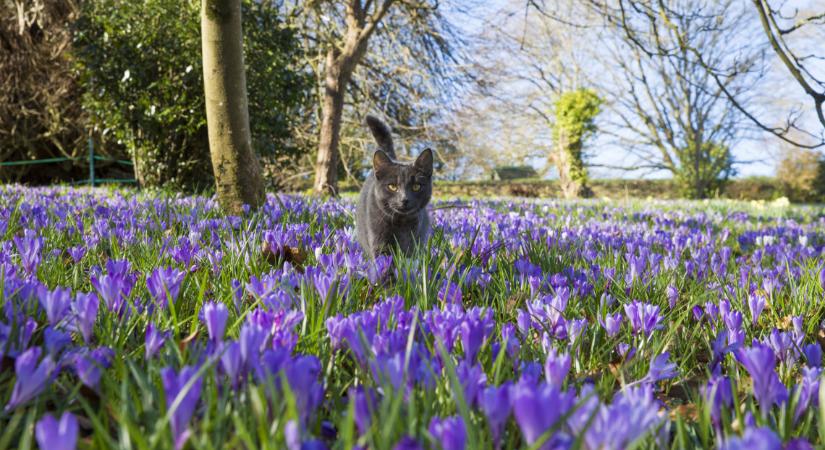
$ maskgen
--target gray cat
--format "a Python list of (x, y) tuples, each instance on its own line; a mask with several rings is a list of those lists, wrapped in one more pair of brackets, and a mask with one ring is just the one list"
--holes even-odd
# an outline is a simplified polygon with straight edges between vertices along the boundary
[(367, 116), (366, 121), (379, 147), (373, 156), (373, 173), (368, 176), (360, 192), (356, 213), (356, 226), (357, 238), (365, 253), (370, 257), (391, 252), (393, 245), (397, 244), (402, 253), (409, 255), (417, 244), (425, 242), (429, 229), (429, 219), (426, 207), (432, 195), (433, 154), (430, 149), (424, 150), (411, 165), (394, 162), (395, 153), (390, 129), (376, 117)]

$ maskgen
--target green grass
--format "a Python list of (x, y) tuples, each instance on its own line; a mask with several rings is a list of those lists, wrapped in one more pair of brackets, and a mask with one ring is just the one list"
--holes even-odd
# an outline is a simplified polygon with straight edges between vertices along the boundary
[[(426, 430), (432, 417), (460, 415), (468, 426), (468, 448), (491, 448), (493, 444), (484, 415), (465, 398), (456, 370), (465, 348), (457, 341), (452, 352), (419, 326), (425, 317), (420, 313), (404, 339), (407, 350), (403, 368), (411, 365), (409, 348), (419, 344), (445, 365), (432, 373), (433, 384), (406, 391), (376, 377), (347, 351), (334, 350), (328, 337), (326, 320), (371, 309), (378, 301), (399, 294), (407, 307), (423, 312), (441, 306), (438, 293), (445, 278), (462, 285), (464, 308), (485, 307), (495, 320), (495, 329), (479, 352), (478, 361), (490, 385), (520, 378), (518, 362), (492, 352), (503, 324), (517, 322), (517, 314), (531, 298), (530, 287), (521, 281), (515, 262), (526, 258), (550, 276), (572, 269), (584, 274), (596, 267), (615, 269), (616, 280), (593, 275), (588, 293), (572, 296), (563, 315), (568, 319), (587, 319), (586, 332), (573, 344), (554, 338), (550, 344), (574, 358), (565, 386), (577, 389), (590, 382), (601, 400), (608, 403), (626, 385), (646, 376), (651, 358), (668, 351), (680, 374), (657, 384), (656, 393), (671, 418), (666, 432), (670, 448), (708, 448), (725, 436), (741, 434), (748, 411), (757, 425), (770, 427), (784, 440), (802, 435), (818, 445), (825, 420), (819, 410), (811, 407), (798, 422), (792, 420), (795, 399), (762, 415), (750, 392), (750, 377), (730, 353), (720, 365), (735, 385), (738, 406), (725, 412), (721, 423), (712, 425), (699, 389), (708, 381), (711, 346), (719, 325), (694, 320), (692, 308), (721, 300), (716, 286), (731, 287), (724, 295), (744, 317), (745, 342), (767, 338), (773, 329), (790, 330), (789, 317), (802, 315), (808, 344), (816, 341), (825, 312), (818, 275), (822, 253), (806, 254), (793, 240), (801, 233), (821, 253), (825, 239), (821, 209), (726, 201), (694, 202), (531, 202), (491, 201), (464, 208), (435, 210), (434, 233), (424, 249), (410, 257), (394, 254), (397, 276), (376, 285), (339, 267), (336, 280), (350, 274), (348, 290), (322, 298), (301, 270), (319, 265), (318, 255), (348, 252), (356, 248), (340, 230), (352, 230), (352, 215), (343, 208), (300, 197), (286, 198), (289, 210), (283, 212), (272, 198), (264, 210), (246, 216), (235, 229), (208, 203), (165, 194), (134, 194), (128, 191), (29, 190), (9, 187), (0, 189), (3, 240), (8, 242), (27, 228), (35, 228), (45, 243), (36, 278), (50, 289), (67, 286), (74, 292), (94, 292), (89, 278), (110, 260), (128, 260), (137, 279), (129, 301), (140, 306), (123, 318), (101, 306), (93, 346), (110, 346), (116, 356), (95, 389), (84, 386), (69, 367), (35, 400), (0, 415), (0, 448), (34, 448), (34, 423), (46, 412), (71, 411), (81, 419), (80, 448), (154, 449), (171, 447), (170, 413), (160, 377), (161, 368), (197, 365), (203, 384), (187, 448), (285, 448), (287, 424), (302, 414), (284, 376), (232, 388), (215, 368), (219, 361), (207, 352), (207, 331), (199, 314), (205, 301), (222, 302), (229, 308), (227, 339), (238, 339), (243, 325), (263, 301), (245, 293), (240, 309), (236, 309), (233, 282), (283, 272), (283, 262), (269, 263), (261, 251), (262, 232), (302, 224), (298, 238), (307, 258), (293, 274), (300, 279), (294, 296), (303, 318), (295, 330), (295, 354), (315, 355), (320, 361), (324, 400), (303, 431), (303, 437), (323, 439), (334, 448), (366, 447), (387, 450), (407, 434), (430, 446), (439, 442)], [(643, 282), (625, 283), (627, 249), (641, 245), (654, 253), (674, 257), (683, 265), (700, 247), (717, 254), (723, 246), (732, 249), (726, 275), (712, 272), (701, 281), (687, 275), (685, 268), (661, 269)], [(633, 299), (660, 306), (665, 326), (648, 337), (633, 334), (626, 319), (617, 337), (608, 337), (597, 321), (606, 311), (621, 312)], [(769, 304), (754, 327), (750, 322), (746, 288), (738, 285), (739, 267), (750, 266), (754, 283), (762, 282), (755, 268), (787, 268), (782, 288), (769, 296)], [(150, 302), (144, 276), (159, 266), (188, 270), (179, 296), (168, 308), (143, 309)], [(224, 252), (219, 269), (201, 260), (193, 270), (175, 261), (169, 251), (185, 237)], [(352, 400), (345, 394), (354, 386), (369, 386), (382, 392), (369, 431), (360, 434), (354, 423)], [(788, 242), (786, 254), (768, 251), (757, 267), (745, 261), (756, 250), (738, 239), (756, 229)], [(144, 360), (144, 334), (149, 322), (171, 334), (156, 358)], [(539, 330), (524, 338), (517, 359), (543, 364), (546, 353)], [(5, 358), (0, 376), (0, 397), (10, 399), (16, 380), (12, 361)], [(63, 250), (88, 243), (85, 236), (101, 234), (98, 244), (76, 265)], [(504, 448), (527, 448), (512, 416), (504, 433)], [(32, 302), (24, 313), (39, 322), (31, 343), (44, 343), (45, 314)], [(777, 367), (781, 379), (789, 388), (798, 382), (803, 361)], [(486, 287), (465, 281), (465, 267), (481, 267), (490, 277)], [(682, 235), (703, 241), (672, 253), (669, 242)], [(620, 342), (637, 348), (636, 356), (626, 361), (615, 353)], [(669, 309), (665, 292), (671, 284), (681, 293), (675, 308)], [(12, 243), (3, 248), (10, 265), (19, 268), (20, 260)], [(632, 448), (659, 448), (653, 435), (644, 435)], [(616, 304), (605, 309), (598, 299), (606, 292), (616, 298)], [(490, 251), (472, 252), (475, 243), (483, 243)], [(212, 235), (207, 226), (213, 219), (221, 224)], [(82, 338), (74, 332), (73, 345), (82, 346)], [(67, 230), (82, 223), (84, 234)], [(743, 221), (734, 212), (747, 213)]]

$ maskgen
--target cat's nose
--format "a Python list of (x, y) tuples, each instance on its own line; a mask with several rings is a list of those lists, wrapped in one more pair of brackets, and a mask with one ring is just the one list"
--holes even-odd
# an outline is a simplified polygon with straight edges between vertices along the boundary
[(409, 208), (410, 204), (410, 203), (409, 199), (406, 199), (406, 198), (402, 200), (402, 207), (406, 209)]

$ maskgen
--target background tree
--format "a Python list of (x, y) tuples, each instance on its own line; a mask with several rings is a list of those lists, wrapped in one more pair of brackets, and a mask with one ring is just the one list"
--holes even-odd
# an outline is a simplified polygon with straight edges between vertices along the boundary
[(252, 148), (249, 120), (243, 51), (243, 37), (241, 29), (241, 0), (203, 0), (201, 11), (201, 27), (206, 115), (208, 124), (209, 146), (219, 202), (225, 211), (235, 214), (241, 214), (245, 205), (257, 208), (266, 200), (260, 166)]
[(326, 59), (324, 65), (323, 96), (321, 114), (320, 134), (314, 185), (314, 190), (319, 193), (324, 192), (337, 193), (337, 175), (339, 159), (338, 149), (346, 89), (356, 65), (360, 63), (366, 51), (370, 38), (394, 1), (395, 0), (371, 1), (350, 0), (345, 3), (344, 16), (345, 28), (343, 33), (336, 42), (331, 43), (326, 51)]
[[(419, 74), (418, 69), (435, 75), (440, 70), (434, 62), (442, 62), (450, 56), (450, 45), (444, 35), (443, 21), (438, 8), (439, 2), (430, 0), (348, 0), (344, 2), (320, 1), (296, 5), (296, 13), (304, 22), (300, 25), (305, 32), (308, 45), (324, 57), (315, 63), (320, 82), (319, 102), (320, 108), (318, 150), (315, 168), (314, 191), (336, 193), (340, 166), (341, 131), (348, 98), (359, 105), (361, 111), (374, 104), (391, 116), (402, 117), (402, 110), (412, 111), (413, 102), (397, 102), (403, 92), (421, 94), (414, 83), (405, 83), (402, 75), (406, 69)], [(365, 110), (351, 114), (350, 125), (361, 127), (360, 120)], [(390, 64), (401, 60), (407, 60), (403, 65)], [(377, 51), (367, 51), (369, 47), (377, 47)]]
[(788, 144), (783, 149), (776, 173), (777, 181), (780, 185), (784, 195), (794, 202), (821, 202), (825, 197), (825, 158), (819, 151), (801, 148)]
[[(624, 23), (608, 22), (611, 40), (606, 42), (607, 63), (617, 68), (610, 78), (602, 79), (604, 89), (610, 93), (610, 105), (616, 119), (612, 132), (636, 159), (628, 165), (632, 168), (642, 168), (670, 172), (679, 183), (683, 195), (693, 198), (703, 198), (716, 193), (733, 173), (735, 163), (730, 148), (745, 136), (747, 130), (743, 115), (728, 104), (722, 90), (735, 94), (744, 105), (749, 103), (748, 92), (764, 74), (759, 51), (730, 52), (731, 43), (749, 29), (746, 11), (737, 1), (709, 2), (701, 0), (688, 0), (668, 5), (650, 1)], [(737, 71), (729, 74), (718, 86), (703, 65), (706, 61), (716, 65), (727, 64), (729, 59), (737, 60)], [(645, 52), (644, 48), (666, 47), (668, 52)], [(702, 60), (693, 52), (694, 48), (702, 48)], [(673, 26), (664, 26), (663, 21)]]
[[(200, 27), (200, 2), (196, 0), (91, 0), (84, 3), (75, 30), (75, 54), (84, 92), (83, 103), (101, 147), (111, 152), (118, 151), (129, 155), (135, 160), (135, 174), (142, 186), (163, 186), (180, 189), (199, 190), (214, 186), (208, 143), (204, 98)], [(246, 0), (242, 2), (244, 44), (251, 130), (253, 147), (268, 169), (268, 182), (275, 188), (283, 188), (296, 159), (307, 150), (297, 138), (296, 130), (303, 125), (307, 111), (312, 112), (312, 74), (302, 65), (305, 58), (297, 33), (286, 22), (276, 4)]]
[[(78, 1), (72, 0), (53, 0), (45, 2), (33, 0), (20, 0), (15, 2), (3, 2), (4, 14), (0, 15), (0, 161), (36, 160), (62, 157), (81, 158), (86, 154), (86, 142), (85, 117), (80, 100), (82, 89), (73, 70), (71, 25), (79, 15)], [(81, 178), (88, 173), (83, 161), (23, 166), (0, 167), (0, 181), (45, 183), (63, 179)]]
[[(817, 148), (825, 145), (825, 117), (822, 112), (825, 101), (825, 72), (817, 62), (825, 58), (818, 43), (825, 39), (825, 9), (815, 6), (812, 11), (800, 10), (794, 2), (771, 2), (767, 0), (752, 0), (750, 6), (740, 5), (748, 17), (748, 32), (732, 37), (727, 43), (728, 58), (706, 57), (705, 49), (688, 40), (674, 46), (672, 40), (647, 39), (648, 30), (644, 23), (655, 23), (657, 33), (678, 35), (687, 19), (698, 17), (695, 13), (676, 4), (647, 0), (589, 0), (585, 3), (604, 17), (606, 22), (622, 30), (628, 43), (649, 56), (676, 56), (686, 50), (707, 73), (719, 90), (720, 94), (752, 124), (788, 143), (803, 148)], [(765, 118), (764, 108), (760, 108), (739, 92), (726, 89), (729, 78), (741, 75), (740, 58), (749, 59), (754, 50), (761, 52), (770, 49), (792, 80), (813, 101), (813, 112), (818, 125), (806, 124), (805, 115), (797, 108), (791, 108), (780, 121)], [(787, 77), (773, 80), (773, 85), (767, 93), (778, 103), (787, 92), (785, 85), (789, 81)], [(713, 33), (718, 31), (718, 27), (711, 26), (707, 31)], [(703, 8), (706, 12), (713, 2), (706, 2)], [(759, 25), (752, 30), (749, 25), (754, 21)]]
[(584, 160), (584, 143), (596, 131), (595, 118), (599, 114), (602, 101), (592, 89), (579, 89), (572, 91), (566, 92), (560, 96), (555, 106), (555, 119), (553, 127), (553, 138), (556, 150), (549, 157), (556, 165), (559, 175), (560, 187), (565, 198), (591, 197), (593, 193), (587, 185), (588, 178)]
[[(472, 70), (474, 83), (461, 111), (461, 137), (467, 174), (488, 176), (494, 167), (526, 164), (533, 164), (543, 174), (551, 174), (556, 167), (550, 156), (558, 153), (554, 134), (556, 119), (556, 105), (561, 95), (591, 84), (587, 79), (587, 64), (592, 58), (583, 37), (592, 34), (589, 30), (568, 26), (532, 9), (524, 11), (524, 2), (511, 2), (492, 7), (485, 14), (484, 25), (470, 38), (473, 46)], [(575, 17), (579, 14), (575, 2), (557, 1), (552, 6), (557, 13)]]
[[(825, 70), (812, 68), (816, 63), (808, 63), (825, 58), (821, 44), (813, 48), (802, 48), (806, 53), (801, 57), (789, 39), (794, 35), (808, 34), (812, 41), (821, 43), (825, 35), (822, 27), (825, 23), (825, 8), (820, 8), (801, 17), (799, 10), (794, 10), (789, 14), (785, 14), (781, 11), (782, 4), (774, 8), (768, 0), (752, 0), (759, 17), (760, 23), (771, 48), (793, 79), (812, 101), (817, 118), (822, 128), (819, 135), (819, 143), (813, 144), (814, 148), (825, 145), (825, 110)], [(792, 121), (788, 128), (793, 125)]]

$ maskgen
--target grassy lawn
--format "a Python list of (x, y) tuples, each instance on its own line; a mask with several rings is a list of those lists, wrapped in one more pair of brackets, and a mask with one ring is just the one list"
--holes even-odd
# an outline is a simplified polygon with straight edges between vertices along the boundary
[(0, 186), (0, 267), (4, 313), (0, 320), (0, 402), (0, 449), (64, 444), (69, 448), (247, 448), (406, 448), (745, 448), (811, 448), (823, 445), (825, 419), (818, 408), (822, 359), (825, 210), (779, 202), (690, 201), (565, 201), (500, 199), (436, 202), (432, 213), (433, 233), (426, 247), (413, 257), (391, 256), (366, 261), (353, 237), (353, 197), (328, 202), (302, 196), (271, 195), (262, 210), (239, 217), (222, 216), (211, 198), (103, 189), (31, 188)]

